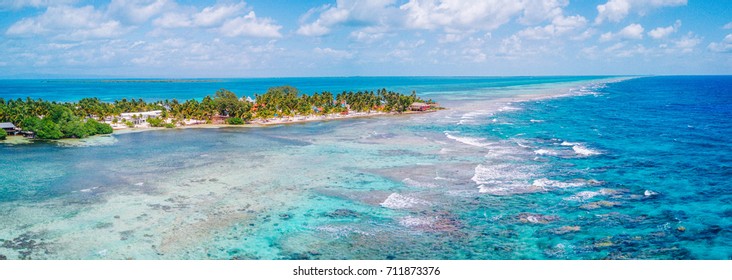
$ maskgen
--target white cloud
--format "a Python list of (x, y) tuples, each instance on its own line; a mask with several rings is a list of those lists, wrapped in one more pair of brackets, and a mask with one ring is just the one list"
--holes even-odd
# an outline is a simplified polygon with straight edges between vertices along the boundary
[(524, 5), (523, 15), (519, 18), (519, 22), (529, 25), (537, 24), (549, 20), (553, 19), (563, 14), (563, 7), (565, 7), (569, 4), (569, 0), (525, 0), (521, 1)]
[(406, 19), (405, 23), (408, 28), (433, 30), (438, 28), (453, 29), (466, 29), (493, 30), (508, 22), (515, 16), (521, 13), (525, 7), (523, 2), (510, 0), (411, 0), (399, 8), (406, 13)]
[(511, 36), (502, 40), (498, 50), (498, 53), (508, 58), (514, 58), (517, 53), (523, 50), (521, 38), (515, 34)]
[(582, 41), (586, 40), (590, 38), (596, 34), (597, 30), (596, 30), (592, 28), (589, 28), (587, 29), (581, 33), (575, 36), (572, 36), (570, 39), (577, 41)]
[(194, 25), (200, 27), (209, 27), (218, 26), (227, 19), (232, 17), (243, 12), (245, 8), (245, 2), (241, 2), (237, 4), (225, 5), (218, 5), (206, 7), (201, 11), (191, 16)]
[(171, 0), (112, 0), (108, 7), (108, 11), (110, 15), (117, 16), (132, 23), (139, 24), (145, 22), (149, 19), (162, 13), (165, 9), (169, 9), (175, 6), (175, 3)]
[(676, 32), (681, 25), (681, 21), (677, 20), (674, 25), (666, 27), (659, 27), (652, 30), (648, 32), (648, 35), (655, 39), (661, 39), (665, 38), (669, 35)]
[(154, 26), (167, 29), (195, 27), (200, 28), (215, 28), (222, 34), (229, 37), (246, 36), (255, 37), (278, 38), (282, 36), (279, 30), (283, 27), (278, 25), (271, 18), (258, 18), (254, 11), (248, 11), (244, 2), (229, 4), (219, 4), (212, 6), (205, 7), (199, 11), (177, 12), (166, 13), (152, 22)]
[(225, 69), (230, 70), (245, 67), (251, 67), (254, 61), (250, 53), (257, 53), (257, 57), (266, 57), (269, 53), (278, 51), (269, 43), (263, 46), (243, 46), (240, 44), (233, 44), (225, 42), (221, 40), (213, 40), (199, 41), (180, 38), (172, 38), (160, 41), (140, 43), (136, 42), (132, 46), (141, 50), (131, 54), (128, 60), (131, 64), (144, 67), (168, 67), (172, 66), (181, 67), (193, 67), (201, 69)]
[(96, 38), (111, 38), (116, 37), (126, 32), (126, 29), (118, 21), (109, 19), (101, 12), (90, 6), (86, 6), (78, 8), (66, 6), (60, 6), (56, 7), (50, 7), (42, 14), (35, 17), (22, 19), (10, 26), (6, 32), (7, 35), (16, 36), (45, 35), (58, 34), (54, 38), (65, 40), (82, 40)]
[(266, 18), (257, 18), (254, 12), (250, 11), (247, 15), (238, 17), (223, 24), (220, 29), (221, 33), (230, 37), (243, 36), (260, 37), (277, 38), (282, 37), (279, 31), (282, 27), (282, 26), (275, 24), (272, 19)]
[(636, 9), (640, 14), (645, 13), (646, 10), (654, 8), (665, 7), (683, 6), (687, 4), (687, 0), (609, 0), (604, 4), (597, 6), (598, 15), (595, 21), (596, 24), (600, 24), (607, 20), (614, 22), (619, 22), (627, 16), (632, 9)]
[(351, 32), (350, 37), (354, 40), (360, 42), (371, 43), (381, 39), (385, 37), (385, 33), (377, 32), (370, 32), (366, 30), (359, 30)]
[(153, 21), (153, 25), (158, 27), (172, 29), (170, 28), (174, 28), (191, 27), (193, 24), (190, 16), (182, 13), (166, 13)]
[(464, 49), (462, 53), (464, 58), (476, 63), (480, 63), (485, 61), (487, 60), (487, 56), (483, 51), (482, 49), (478, 48), (467, 48), (469, 49)]
[(723, 29), (732, 29), (732, 22), (730, 22), (726, 24), (723, 26)]
[(709, 44), (708, 47), (709, 50), (714, 52), (725, 53), (732, 53), (732, 34), (729, 34), (725, 36), (725, 38), (720, 42), (714, 42)]
[(72, 4), (78, 2), (78, 0), (0, 0), (0, 10), (7, 9), (19, 9), (27, 7), (41, 8), (50, 6), (67, 5)]
[(688, 53), (692, 52), (697, 45), (701, 43), (701, 39), (695, 36), (690, 32), (689, 33), (680, 39), (675, 41), (674, 44), (674, 48), (679, 51), (683, 53)]
[(638, 40), (643, 38), (644, 28), (639, 24), (630, 24), (622, 29), (616, 33), (608, 32), (601, 35), (600, 40), (602, 42), (604, 42), (618, 39), (623, 40)]
[(538, 40), (555, 38), (555, 37), (563, 35), (571, 31), (579, 29), (586, 25), (587, 21), (584, 17), (578, 15), (565, 17), (566, 16), (559, 15), (552, 20), (551, 24), (544, 26), (539, 26), (525, 29), (519, 32), (519, 36), (529, 39)]
[(619, 38), (632, 39), (642, 39), (643, 35), (644, 29), (640, 24), (631, 24), (623, 28), (617, 35), (621, 37)]
[(463, 33), (447, 33), (439, 36), (438, 41), (440, 43), (453, 43), (458, 42), (464, 39), (467, 34)]
[(246, 4), (243, 2), (232, 4), (219, 4), (212, 6), (205, 7), (199, 11), (198, 10), (178, 11), (169, 12), (158, 18), (153, 23), (155, 26), (163, 28), (199, 27), (205, 28), (218, 27), (222, 25), (226, 20), (230, 20), (234, 18), (238, 15), (246, 14)]
[(365, 26), (369, 27), (378, 26), (385, 26), (394, 25), (390, 22), (396, 17), (391, 15), (397, 10), (393, 5), (395, 1), (391, 0), (359, 1), (355, 0), (338, 0), (335, 6), (326, 5), (311, 10), (302, 17), (306, 19), (311, 15), (316, 13), (322, 11), (315, 21), (308, 23), (303, 23), (295, 33), (305, 36), (323, 36), (329, 34), (334, 27), (342, 25)]
[(313, 49), (314, 54), (315, 53), (321, 55), (338, 59), (349, 59), (353, 58), (353, 53), (343, 50), (337, 50), (329, 48), (321, 48), (317, 47)]

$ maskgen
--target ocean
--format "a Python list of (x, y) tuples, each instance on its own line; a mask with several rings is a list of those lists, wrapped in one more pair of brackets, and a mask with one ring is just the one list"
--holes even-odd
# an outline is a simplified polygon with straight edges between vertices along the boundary
[(19, 259), (571, 259), (732, 259), (732, 133), (732, 76), (658, 77), (383, 77), (169, 80), (0, 80), (0, 98), (34, 98), (70, 102), (94, 95), (105, 101), (126, 98), (153, 100), (201, 98), (223, 87), (247, 97), (285, 83), (299, 88), (301, 92), (387, 89), (417, 94), (437, 101), (448, 110), (425, 114), (374, 117), (251, 128), (176, 129), (123, 133), (77, 141), (0, 144), (0, 258)]

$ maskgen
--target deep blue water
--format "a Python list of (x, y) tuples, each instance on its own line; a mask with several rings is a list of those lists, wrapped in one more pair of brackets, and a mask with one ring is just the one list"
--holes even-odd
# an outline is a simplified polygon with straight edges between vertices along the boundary
[[(539, 165), (543, 178), (563, 182), (586, 178), (602, 181), (601, 185), (588, 190), (594, 191), (605, 188), (621, 192), (613, 195), (589, 193), (594, 196), (579, 200), (567, 200), (567, 191), (525, 195), (525, 202), (535, 203), (538, 207), (532, 212), (560, 216), (566, 225), (578, 225), (583, 229), (574, 236), (574, 245), (556, 247), (560, 240), (544, 244), (546, 258), (575, 258), (581, 255), (592, 255), (596, 258), (677, 258), (732, 259), (732, 134), (732, 76), (647, 77), (609, 84), (588, 95), (523, 103), (522, 110), (499, 115), (494, 123), (471, 126), (439, 127), (434, 129), (462, 131), (461, 135), (516, 142), (535, 151), (532, 159), (525, 158), (518, 164)], [(608, 245), (605, 249), (592, 248), (590, 253), (577, 244), (597, 244), (600, 239)], [(596, 154), (584, 156), (572, 149), (576, 146)], [(599, 201), (606, 204), (600, 206), (587, 204)], [(668, 250), (658, 250), (659, 243)], [(478, 207), (477, 213), (486, 210)]]
[[(589, 77), (507, 78), (319, 78), (232, 80), (198, 83), (109, 83), (98, 81), (0, 81), (0, 98), (30, 97), (66, 101), (94, 95), (106, 100), (129, 98), (198, 98), (223, 86), (241, 93), (264, 91), (268, 87), (287, 83), (308, 91), (386, 88), (405, 91), (416, 90), (450, 106), (450, 110), (424, 115), (310, 123), (267, 128), (170, 130), (116, 135), (100, 146), (70, 147), (47, 143), (1, 146), (0, 213), (9, 218), (1, 221), (0, 239), (31, 239), (51, 246), (26, 248), (34, 258), (89, 259), (159, 258), (368, 259), (732, 259), (732, 86), (731, 76), (641, 77), (614, 83), (570, 87), (576, 96), (508, 103), (495, 98), (565, 87), (563, 82), (585, 82)], [(0, 246), (0, 253), (14, 259), (18, 249)], [(252, 205), (243, 217), (232, 214)], [(193, 244), (177, 239), (179, 235), (197, 241)], [(501, 111), (486, 109), (500, 101)]]

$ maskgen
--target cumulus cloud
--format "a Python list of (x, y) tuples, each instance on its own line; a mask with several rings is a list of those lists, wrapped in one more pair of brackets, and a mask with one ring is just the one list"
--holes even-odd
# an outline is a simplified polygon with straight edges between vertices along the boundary
[(314, 53), (325, 56), (338, 59), (348, 59), (353, 58), (353, 54), (354, 53), (343, 50), (338, 50), (330, 48), (323, 48), (317, 47), (313, 49)]
[(192, 21), (190, 15), (181, 13), (166, 13), (153, 21), (153, 25), (159, 27), (169, 29), (175, 28), (190, 27), (192, 26)]
[(524, 10), (525, 5), (522, 1), (504, 0), (467, 0), (463, 1), (455, 0), (411, 0), (399, 8), (406, 13), (406, 18), (405, 23), (407, 27), (415, 29), (422, 29), (433, 30), (438, 28), (453, 29), (470, 29), (493, 30), (507, 23), (515, 16), (519, 14)]
[(81, 40), (97, 38), (111, 38), (116, 37), (126, 32), (126, 28), (118, 21), (107, 18), (102, 12), (97, 10), (92, 6), (86, 6), (78, 8), (67, 6), (50, 7), (42, 14), (38, 16), (22, 19), (10, 26), (5, 33), (10, 36), (22, 36), (43, 35), (58, 34), (53, 38), (65, 40)]
[(708, 49), (713, 52), (726, 53), (732, 53), (732, 34), (729, 34), (725, 36), (725, 38), (720, 42), (715, 42), (711, 43), (708, 45)]
[(723, 26), (723, 29), (732, 29), (732, 22), (730, 22), (726, 24)]
[(78, 2), (78, 0), (0, 0), (0, 10), (7, 9), (19, 9), (27, 7), (31, 7), (38, 8), (52, 6), (63, 5), (67, 5), (72, 4)]
[(205, 7), (200, 10), (184, 12), (172, 12), (166, 13), (152, 22), (154, 26), (167, 29), (195, 27), (198, 28), (215, 28), (219, 30), (221, 34), (230, 37), (244, 36), (257, 37), (278, 38), (282, 36), (279, 30), (283, 27), (278, 25), (271, 18), (259, 18), (254, 11), (248, 10), (244, 1), (239, 3), (221, 4)]
[[(410, 0), (397, 7), (394, 0), (367, 1), (340, 0), (334, 5), (326, 5), (312, 9), (302, 16), (298, 34), (306, 36), (322, 36), (330, 34), (337, 27), (349, 26), (360, 28), (351, 32), (350, 37), (361, 42), (373, 42), (394, 30), (405, 29), (428, 30), (445, 32), (437, 36), (439, 43), (452, 43), (457, 42), (478, 31), (491, 31), (515, 19), (521, 24), (532, 25), (549, 21), (548, 25), (526, 28), (520, 36), (532, 39), (547, 38), (564, 34), (587, 25), (587, 20), (580, 15), (568, 16), (563, 15), (563, 8), (569, 4), (569, 0)], [(313, 20), (307, 20), (314, 15), (319, 15)]]
[(688, 53), (694, 51), (695, 47), (701, 43), (701, 39), (694, 35), (693, 33), (689, 32), (689, 33), (678, 40), (677, 39), (674, 43), (674, 48), (682, 53)]
[[(239, 14), (243, 12), (246, 6), (244, 2), (239, 2), (241, 3), (226, 5), (218, 5), (207, 7), (197, 13), (192, 15), (192, 19), (193, 25), (200, 27), (207, 27), (218, 26), (227, 19), (228, 19), (235, 15)], [(252, 16), (255, 15), (251, 11)]]
[(160, 14), (166, 9), (174, 7), (175, 3), (171, 0), (112, 0), (108, 7), (108, 11), (111, 15), (135, 24), (139, 24), (145, 22), (151, 18)]
[(563, 15), (563, 8), (569, 4), (569, 0), (523, 0), (524, 8), (522, 16), (519, 18), (519, 22), (528, 25), (534, 25)]
[(645, 13), (646, 10), (655, 8), (666, 7), (682, 6), (687, 4), (687, 0), (609, 0), (605, 3), (597, 6), (598, 15), (595, 20), (595, 24), (600, 24), (607, 20), (613, 22), (619, 22), (627, 16), (633, 8), (640, 13)]
[(652, 30), (648, 32), (648, 35), (655, 39), (661, 39), (665, 38), (669, 35), (676, 32), (681, 25), (681, 21), (677, 20), (674, 25), (666, 27), (659, 27)]
[(243, 1), (239, 3), (231, 4), (219, 4), (212, 6), (204, 7), (202, 10), (169, 12), (158, 18), (153, 23), (155, 26), (165, 28), (196, 27), (205, 27), (207, 28), (220, 26), (225, 20), (229, 20), (238, 15), (246, 13), (246, 5)]
[(613, 40), (638, 40), (643, 38), (644, 28), (639, 24), (634, 23), (627, 26), (622, 29), (616, 33), (608, 32), (601, 35), (600, 40), (601, 42), (605, 42)]
[[(306, 18), (313, 14), (320, 12), (319, 16), (313, 21), (309, 23), (303, 23), (295, 33), (305, 36), (323, 36), (329, 34), (334, 27), (343, 25), (360, 26), (383, 26), (390, 25), (393, 12), (395, 13), (394, 0), (356, 1), (358, 0), (338, 0), (335, 6), (327, 5), (312, 9), (302, 18)], [(367, 34), (361, 34), (361, 36), (367, 36)]]
[(245, 36), (258, 37), (277, 38), (282, 37), (279, 30), (283, 27), (274, 23), (273, 20), (266, 18), (257, 18), (254, 12), (250, 11), (247, 15), (235, 18), (223, 24), (220, 29), (221, 33), (228, 37)]
[(559, 15), (552, 20), (551, 24), (524, 29), (518, 33), (521, 37), (529, 39), (539, 40), (544, 39), (550, 39), (567, 33), (571, 31), (580, 29), (586, 25), (587, 21), (584, 17), (578, 15), (565, 17), (566, 16)]

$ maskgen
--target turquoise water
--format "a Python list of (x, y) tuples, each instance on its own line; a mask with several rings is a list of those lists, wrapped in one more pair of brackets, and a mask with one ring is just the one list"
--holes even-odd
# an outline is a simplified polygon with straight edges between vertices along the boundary
[[(357, 88), (400, 87), (419, 91), (451, 108), (437, 113), (320, 122), (261, 128), (181, 129), (119, 134), (78, 143), (0, 144), (0, 170), (0, 254), (9, 259), (730, 259), (732, 255), (732, 186), (728, 181), (732, 156), (728, 135), (732, 135), (731, 77), (650, 77), (616, 80), (594, 77), (524, 78), (357, 78), (291, 79), (286, 82), (313, 91), (333, 82), (335, 89), (352, 84)], [(183, 83), (133, 84), (143, 92), (157, 92), (143, 97), (190, 98), (207, 83)], [(54, 84), (55, 90), (30, 94), (45, 99), (76, 100), (84, 94), (64, 95), (62, 85)], [(2, 81), (2, 93), (24, 91), (23, 83), (37, 84), (41, 81)], [(72, 81), (74, 87), (94, 88), (103, 82)], [(135, 94), (119, 88), (106, 99)], [(282, 80), (261, 79), (259, 87)]]
[(77, 80), (0, 80), (0, 98), (13, 99), (30, 97), (34, 99), (40, 98), (45, 100), (69, 102), (88, 97), (98, 97), (103, 101), (110, 102), (124, 98), (131, 99), (141, 98), (147, 101), (155, 101), (175, 98), (179, 100), (195, 99), (200, 100), (206, 95), (212, 95), (219, 89), (224, 88), (232, 91), (241, 96), (253, 97), (255, 93), (263, 94), (271, 86), (290, 85), (297, 88), (303, 93), (311, 94), (315, 92), (329, 91), (335, 93), (344, 91), (375, 90), (383, 88), (408, 93), (414, 90), (428, 97), (434, 92), (470, 93), (478, 89), (493, 89), (509, 87), (596, 79), (601, 77), (516, 77), (496, 78), (474, 77), (338, 77), (316, 78), (264, 78), (242, 79), (189, 79), (185, 80), (131, 79)]

